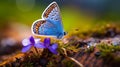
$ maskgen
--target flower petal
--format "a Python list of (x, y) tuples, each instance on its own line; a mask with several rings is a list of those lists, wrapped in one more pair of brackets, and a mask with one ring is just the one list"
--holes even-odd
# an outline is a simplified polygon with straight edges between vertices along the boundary
[(57, 54), (58, 52), (57, 51), (58, 45), (56, 44), (54, 44), (48, 48), (52, 53)]
[(34, 39), (35, 41), (35, 43), (39, 43), (41, 39)]
[(24, 39), (22, 42), (23, 47), (24, 46), (27, 46), (31, 44), (30, 40), (28, 39)]
[(33, 46), (31, 45), (27, 45), (29, 46), (25, 46), (22, 48), (22, 52), (26, 52)]
[(50, 47), (55, 50), (58, 48), (58, 45), (56, 44), (54, 44)]
[(35, 41), (32, 35), (29, 39), (32, 44), (35, 44)]
[(33, 45), (37, 48), (46, 48), (42, 42), (38, 42), (40, 43), (36, 43)]
[(50, 51), (51, 52), (54, 54), (58, 54), (57, 50), (53, 49), (51, 46), (48, 48)]
[(45, 38), (44, 41), (44, 45), (48, 48), (50, 45), (50, 38)]

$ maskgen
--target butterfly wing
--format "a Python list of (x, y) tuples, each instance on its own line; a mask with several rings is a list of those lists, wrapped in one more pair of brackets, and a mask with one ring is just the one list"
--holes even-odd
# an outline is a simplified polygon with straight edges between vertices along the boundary
[(45, 10), (42, 15), (42, 18), (45, 20), (39, 20), (34, 23), (33, 24), (33, 28), (32, 26), (33, 32), (34, 33), (40, 35), (55, 36), (58, 38), (62, 38), (64, 34), (62, 23), (61, 19), (60, 14), (59, 8), (56, 2), (54, 2), (50, 4)]
[(46, 20), (40, 20), (42, 19), (36, 21), (32, 24), (32, 28), (30, 29), (32, 29), (32, 33), (35, 34), (40, 34), (39, 31), (39, 27), (43, 25), (42, 24), (46, 22)]
[(45, 10), (42, 15), (42, 19), (43, 18), (48, 21), (52, 23), (58, 27), (57, 29), (61, 32), (63, 32), (63, 25), (61, 20), (60, 11), (59, 7), (56, 2), (52, 2)]
[(56, 2), (54, 2), (50, 4), (45, 10), (42, 15), (42, 19), (43, 18), (52, 23), (56, 26), (59, 33), (58, 32), (58, 36), (60, 39), (63, 35), (64, 37), (64, 34), (63, 25), (61, 20), (60, 11), (59, 7)]
[(62, 38), (63, 35), (57, 30), (57, 26), (53, 24), (52, 23), (45, 20), (40, 20), (42, 19), (35, 21), (32, 26), (32, 30), (33, 34), (36, 34), (42, 36), (40, 35), (49, 36), (55, 36), (59, 39)]
[(61, 19), (59, 7), (56, 2), (52, 2), (44, 11), (42, 15), (42, 18), (52, 20), (61, 21)]

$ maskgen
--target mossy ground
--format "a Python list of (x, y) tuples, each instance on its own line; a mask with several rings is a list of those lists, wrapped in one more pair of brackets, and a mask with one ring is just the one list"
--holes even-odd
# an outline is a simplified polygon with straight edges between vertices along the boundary
[[(76, 67), (74, 66), (79, 67), (78, 64), (77, 64), (69, 58), (67, 57), (71, 57), (75, 59), (79, 62), (85, 67), (105, 67), (103, 66), (108, 67), (119, 66), (120, 58), (120, 48), (119, 44), (116, 46), (115, 46), (112, 44), (100, 42), (95, 46), (91, 46), (90, 48), (87, 48), (87, 39), (91, 38), (89, 37), (98, 38), (100, 40), (104, 39), (105, 38), (111, 38), (115, 37), (115, 36), (120, 34), (119, 31), (120, 33), (119, 27), (115, 26), (107, 25), (97, 30), (91, 30), (91, 32), (79, 32), (79, 29), (75, 30), (75, 32), (71, 33), (70, 33), (66, 36), (65, 37), (66, 40), (58, 40), (52, 39), (52, 43), (58, 43), (59, 46), (58, 49), (59, 54), (57, 55), (52, 54), (49, 50), (46, 49), (42, 50), (38, 50), (39, 52), (39, 54), (34, 51), (36, 50), (32, 49), (28, 52), (24, 54), (22, 53), (19, 54), (14, 57), (11, 58), (13, 59), (9, 59), (0, 64), (0, 66), (9, 66), (14, 67), (12, 66), (19, 67), (37, 67)], [(67, 55), (65, 55), (64, 50), (60, 49), (63, 48), (64, 48), (66, 52)], [(14, 61), (10, 61), (14, 59)], [(99, 54), (96, 54), (97, 53)]]

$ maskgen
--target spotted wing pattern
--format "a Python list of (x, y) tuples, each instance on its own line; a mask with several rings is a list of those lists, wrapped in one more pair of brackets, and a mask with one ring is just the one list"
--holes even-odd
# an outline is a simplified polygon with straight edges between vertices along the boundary
[(58, 6), (56, 2), (54, 2), (48, 6), (45, 10), (42, 15), (43, 18), (46, 19), (57, 21), (61, 21), (60, 11)]
[(42, 24), (46, 22), (45, 20), (38, 20), (40, 21), (35, 21), (37, 22), (33, 23), (32, 27), (33, 26), (32, 28), (34, 29), (32, 30), (35, 34), (39, 34), (39, 28)]

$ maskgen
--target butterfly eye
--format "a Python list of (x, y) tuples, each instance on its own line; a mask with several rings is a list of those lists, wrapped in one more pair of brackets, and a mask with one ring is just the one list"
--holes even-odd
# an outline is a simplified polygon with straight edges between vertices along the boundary
[(68, 34), (66, 33), (68, 32), (64, 32), (64, 35)]

